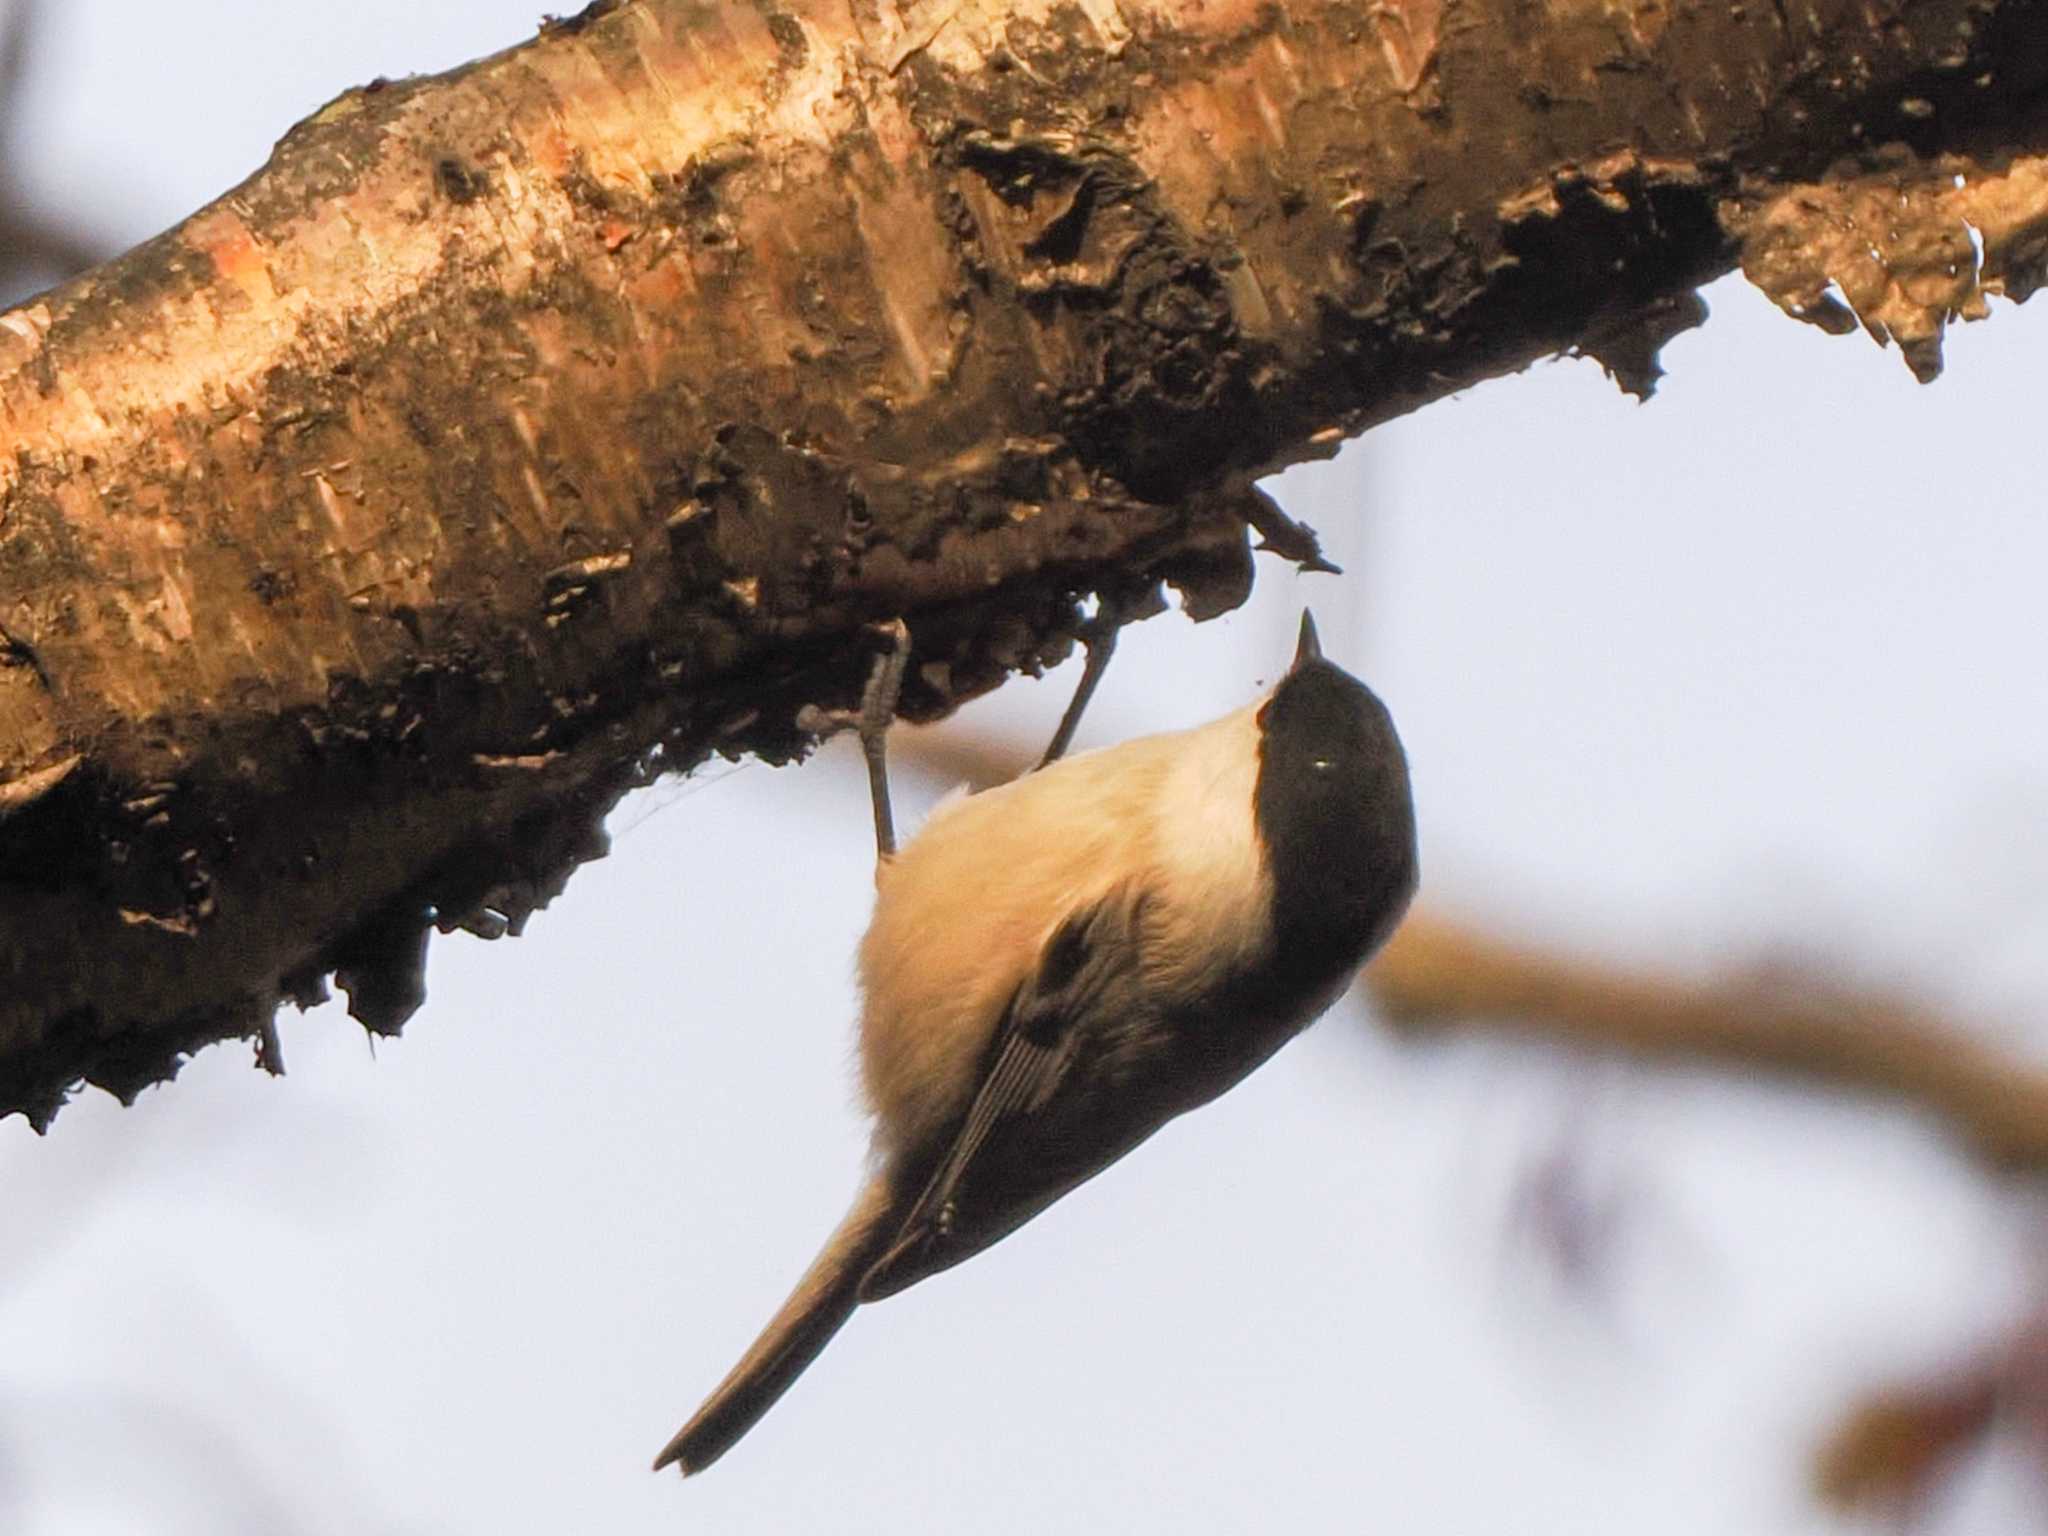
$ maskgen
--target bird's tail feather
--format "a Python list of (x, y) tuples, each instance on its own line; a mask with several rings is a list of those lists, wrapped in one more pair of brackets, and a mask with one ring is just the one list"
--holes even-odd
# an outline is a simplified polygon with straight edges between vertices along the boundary
[(887, 1179), (877, 1174), (861, 1191), (853, 1206), (775, 1316), (738, 1363), (654, 1461), (655, 1471), (675, 1462), (686, 1476), (707, 1468), (735, 1444), (768, 1411), (841, 1328), (859, 1302), (858, 1291), (864, 1275), (896, 1233), (891, 1215), (896, 1202)]

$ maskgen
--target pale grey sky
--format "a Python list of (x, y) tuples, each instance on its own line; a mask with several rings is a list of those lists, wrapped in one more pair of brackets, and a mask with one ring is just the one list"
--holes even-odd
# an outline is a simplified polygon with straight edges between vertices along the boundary
[[(336, 1007), (281, 1020), (290, 1077), (271, 1083), (222, 1047), (129, 1111), (89, 1094), (43, 1140), (0, 1122), (0, 1529), (23, 1536), (569, 1532), (1349, 1532), (1777, 1536), (1839, 1529), (1806, 1496), (1805, 1453), (1856, 1387), (1929, 1363), (2008, 1322), (2035, 1285), (2036, 1218), (1912, 1115), (1862, 1101), (1466, 1039), (1416, 1046), (1340, 1010), (1233, 1095), (1179, 1124), (985, 1257), (861, 1314), (757, 1433), (701, 1481), (649, 1477), (645, 1463), (771, 1312), (852, 1189), (864, 1139), (849, 1075), (850, 959), (872, 887), (864, 787), (839, 746), (803, 770), (723, 770), (626, 804), (616, 846), (518, 941), (436, 940), (424, 1013), (375, 1052)], [(2023, 1051), (2048, 1040), (2048, 755), (2040, 597), (2048, 550), (2033, 452), (2048, 308), (2009, 309), (1952, 337), (1948, 378), (1921, 389), (1892, 354), (1794, 326), (1734, 279), (1712, 287), (1710, 325), (1672, 345), (1660, 398), (1639, 408), (1585, 363), (1551, 364), (1432, 407), (1277, 483), (1282, 501), (1324, 528), (1350, 576), (1302, 579), (1266, 561), (1254, 604), (1207, 627), (1167, 616), (1127, 635), (1083, 744), (1202, 719), (1243, 702), (1284, 660), (1299, 604), (1314, 601), (1331, 651), (1388, 697), (1414, 758), (1428, 897), (1519, 933), (1686, 967), (1813, 954), (1964, 1010)], [(350, 83), (451, 64), (529, 33), (535, 7), (492, 0), (287, 8), (248, 0), (65, 0), (35, 87), (25, 179), (116, 242), (148, 236), (254, 169), (286, 126)], [(1565, 1141), (1624, 1220), (1599, 1309), (1568, 1295), (1511, 1216), (1516, 1178)], [(2041, 1526), (2042, 1487), (1996, 1456), (1964, 1479), (1928, 1529), (2013, 1536)], [(1063, 704), (1072, 672), (984, 700), (975, 715), (1038, 736)], [(903, 776), (906, 810), (945, 788)]]

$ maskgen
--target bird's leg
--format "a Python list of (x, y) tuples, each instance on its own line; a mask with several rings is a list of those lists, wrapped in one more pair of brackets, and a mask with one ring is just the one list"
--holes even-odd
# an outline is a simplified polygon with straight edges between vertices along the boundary
[(886, 761), (886, 731), (893, 721), (910, 651), (908, 626), (899, 618), (872, 627), (890, 643), (890, 649), (876, 658), (863, 692), (858, 711), (829, 711), (807, 705), (796, 717), (799, 728), (825, 737), (851, 727), (859, 733), (868, 770), (879, 862), (894, 857), (896, 846)]
[(1084, 672), (1051, 742), (1037, 767), (1042, 769), (1064, 755), (1113, 655), (1122, 619), (1121, 611), (1110, 597), (1099, 596), (1095, 616), (1081, 626), (1079, 637), (1086, 652)]
[(893, 858), (896, 847), (886, 759), (886, 731), (893, 721), (910, 650), (909, 629), (899, 617), (881, 628), (891, 642), (890, 650), (877, 659), (863, 693), (858, 728), (867, 764), (876, 835), (878, 862)]

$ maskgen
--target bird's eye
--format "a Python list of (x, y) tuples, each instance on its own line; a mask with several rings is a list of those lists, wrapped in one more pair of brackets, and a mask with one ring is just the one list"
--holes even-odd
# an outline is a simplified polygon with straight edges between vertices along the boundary
[(1335, 764), (1333, 758), (1319, 756), (1312, 759), (1311, 766), (1318, 771), (1328, 771), (1334, 768)]

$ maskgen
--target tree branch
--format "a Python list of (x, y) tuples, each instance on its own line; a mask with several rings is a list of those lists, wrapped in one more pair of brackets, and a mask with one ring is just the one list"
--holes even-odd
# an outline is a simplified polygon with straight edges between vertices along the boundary
[(2048, 1165), (2048, 1072), (1979, 1043), (1965, 1030), (1894, 999), (1827, 988), (1804, 978), (1697, 984), (1506, 945), (1433, 912), (1413, 912), (1365, 973), (1364, 987), (1391, 1021), (1413, 1031), (1479, 1024), (1632, 1055), (1693, 1060), (1782, 1074), (1895, 1097), (1932, 1112), (1995, 1166), (2036, 1168)]
[[(513, 930), (600, 846), (600, 818), (627, 786), (715, 751), (800, 755), (795, 710), (858, 690), (860, 624), (900, 614), (917, 638), (908, 708), (929, 716), (1068, 645), (1080, 593), (1180, 581), (1198, 613), (1229, 607), (1246, 587), (1246, 481), (1465, 384), (1579, 344), (1641, 387), (1691, 288), (1757, 240), (1774, 193), (2032, 144), (2048, 0), (1907, 0), (1882, 14), (1839, 0), (1797, 7), (1527, 6), (1516, 0), (1187, 4), (1186, 0), (722, 7), (697, 0), (603, 0), (527, 45), (447, 75), (353, 90), (291, 132), (259, 175), (166, 235), (0, 321), (0, 1107), (46, 1119), (79, 1077), (131, 1094), (205, 1040), (246, 1035), (337, 971), (371, 1028), (395, 1029), (414, 1005), (427, 925)], [(2036, 224), (2015, 189), (2015, 251)]]

